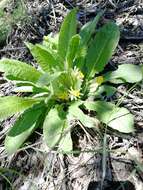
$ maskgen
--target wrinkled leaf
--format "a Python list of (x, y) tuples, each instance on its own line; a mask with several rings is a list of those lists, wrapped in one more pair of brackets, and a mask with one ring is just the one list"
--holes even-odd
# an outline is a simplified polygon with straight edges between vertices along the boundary
[(28, 47), (34, 58), (37, 62), (39, 66), (40, 66), (43, 71), (47, 72), (51, 71), (53, 67), (57, 66), (57, 60), (55, 58), (45, 46), (38, 44), (34, 45), (30, 43), (25, 43), (27, 47)]
[(5, 76), (12, 80), (27, 81), (28, 81), (36, 83), (39, 78), (41, 75), (42, 74), (33, 67), (27, 64), (16, 60), (3, 58), (4, 59), (0, 60), (0, 71), (5, 73)]
[(70, 40), (71, 40), (72, 36), (76, 34), (76, 28), (77, 24), (76, 17), (76, 11), (77, 13), (76, 9), (73, 9), (73, 10), (69, 12), (67, 16), (65, 18), (62, 24), (60, 31), (59, 37), (58, 50), (59, 54), (63, 61), (64, 59), (65, 61), (65, 57), (66, 57), (69, 44)]
[(43, 129), (44, 139), (46, 143), (49, 146), (47, 147), (53, 148), (58, 144), (61, 138), (64, 128), (66, 128), (67, 125), (66, 120), (63, 116), (61, 116), (58, 109), (56, 108), (52, 108), (54, 109), (51, 109), (46, 117), (44, 122)]
[(12, 154), (16, 152), (21, 146), (24, 142), (38, 126), (40, 120), (39, 116), (40, 117), (44, 109), (45, 108), (35, 106), (35, 107), (29, 109), (24, 112), (18, 119), (7, 135), (5, 141), (5, 147), (8, 154)]
[(106, 24), (100, 29), (99, 30), (92, 41), (87, 53), (86, 62), (87, 76), (89, 77), (93, 77), (95, 73), (98, 73), (103, 70), (105, 66), (111, 58), (114, 51), (115, 50), (118, 43), (120, 34), (118, 26), (114, 23), (112, 22), (110, 22)]
[(0, 97), (0, 120), (6, 119), (8, 117), (19, 112), (21, 112), (28, 108), (33, 106), (33, 105), (38, 103), (41, 101), (37, 99), (27, 98), (25, 98), (13, 96), (8, 96), (6, 97)]
[(124, 133), (129, 133), (134, 131), (134, 118), (132, 114), (125, 108), (116, 107), (114, 104), (108, 102), (102, 101), (98, 101), (94, 102), (86, 102), (84, 103), (85, 107), (89, 110), (96, 111), (98, 119), (110, 127)]
[(117, 70), (116, 71), (108, 72), (105, 74), (104, 75), (104, 80), (106, 81), (110, 81), (110, 82), (118, 84), (119, 83), (126, 83), (124, 82), (132, 83), (141, 82), (139, 81), (143, 80), (143, 75), (141, 70), (141, 66), (139, 66), (131, 64), (121, 64), (123, 65), (119, 65)]

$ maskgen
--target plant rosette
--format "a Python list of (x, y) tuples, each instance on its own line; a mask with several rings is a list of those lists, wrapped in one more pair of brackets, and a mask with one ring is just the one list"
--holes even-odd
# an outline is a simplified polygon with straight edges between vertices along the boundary
[[(100, 98), (100, 94), (105, 91), (108, 95), (112, 95), (116, 90), (111, 84), (118, 84), (126, 82), (131, 83), (139, 82), (143, 79), (141, 68), (141, 66), (127, 64), (119, 65), (118, 69), (112, 72), (108, 72), (102, 75), (100, 74), (112, 56), (117, 46), (120, 36), (119, 27), (113, 22), (109, 22), (97, 30), (96, 26), (102, 14), (98, 14), (93, 21), (89, 22), (83, 26), (78, 35), (76, 31), (77, 30), (76, 9), (74, 9), (68, 13), (63, 22), (59, 34), (54, 36), (51, 34), (43, 38), (43, 42), (40, 44), (25, 43), (31, 52), (39, 67), (37, 69), (23, 62), (11, 59), (4, 58), (0, 60), (0, 71), (4, 73), (4, 77), (8, 80), (13, 81), (16, 86), (15, 92), (26, 92), (25, 97), (10, 96), (0, 97), (0, 119), (3, 120), (12, 115), (20, 112), (20, 116), (15, 123), (6, 136), (5, 141), (5, 147), (8, 154), (13, 154), (21, 147), (26, 140), (38, 127), (42, 127), (44, 140), (49, 148), (55, 148), (61, 151), (67, 152), (72, 150), (71, 128), (70, 126), (71, 120), (76, 119), (85, 127), (94, 128), (99, 124), (98, 120), (106, 126), (110, 127), (118, 131), (125, 133), (130, 133), (134, 131), (134, 119), (132, 114), (125, 108), (119, 107), (110, 102), (102, 101)], [(96, 112), (94, 117), (85, 114), (84, 110)]]

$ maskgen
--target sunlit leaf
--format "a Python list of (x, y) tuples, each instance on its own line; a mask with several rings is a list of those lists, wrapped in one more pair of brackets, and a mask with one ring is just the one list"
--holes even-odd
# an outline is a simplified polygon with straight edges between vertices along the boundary
[(61, 138), (58, 148), (59, 146), (59, 150), (65, 152), (65, 153), (68, 152), (72, 151), (73, 147), (73, 145), (70, 131), (69, 131), (65, 134), (63, 134), (62, 139)]
[(33, 92), (34, 94), (36, 93), (45, 92), (49, 92), (48, 87), (45, 86), (41, 84), (41, 85), (38, 83), (41, 78), (43, 75), (41, 75), (41, 76), (38, 80), (36, 84), (29, 82), (25, 81), (27, 82), (21, 81), (16, 81), (16, 85), (17, 87), (12, 90), (15, 92)]
[(13, 89), (13, 92), (33, 92), (33, 86), (20, 86), (22, 87), (17, 87)]
[(124, 82), (132, 83), (141, 82), (139, 81), (143, 80), (143, 75), (141, 70), (141, 66), (130, 64), (121, 64), (123, 65), (119, 65), (117, 70), (116, 71), (108, 72), (105, 74), (104, 75), (104, 79), (105, 81), (109, 81), (113, 83), (126, 83)]
[(51, 109), (46, 117), (44, 122), (43, 129), (44, 139), (46, 143), (49, 146), (47, 147), (53, 148), (58, 144), (61, 138), (64, 128), (66, 128), (67, 124), (66, 126), (66, 121), (65, 117), (64, 117), (60, 114), (58, 109), (56, 108), (52, 108), (54, 109)]
[(45, 46), (38, 44), (34, 45), (30, 43), (25, 43), (29, 49), (32, 54), (34, 58), (37, 62), (39, 66), (40, 66), (43, 71), (48, 72), (52, 70), (52, 68), (58, 66), (57, 61), (55, 58)]
[(133, 116), (126, 108), (118, 107), (111, 103), (103, 101), (99, 101), (91, 102), (86, 101), (84, 104), (87, 109), (90, 110), (95, 111), (97, 114), (97, 118), (104, 123), (110, 127), (124, 133), (129, 133), (134, 131), (134, 118)]
[(0, 97), (0, 120), (6, 119), (8, 117), (19, 112), (21, 112), (28, 108), (33, 106), (33, 105), (38, 103), (41, 101), (37, 99), (27, 98), (25, 98), (13, 96), (8, 96), (6, 97)]
[(39, 78), (41, 75), (42, 74), (33, 67), (27, 64), (20, 61), (18, 61), (16, 60), (3, 58), (3, 59), (0, 60), (0, 71), (5, 73), (6, 78), (8, 75), (10, 80), (11, 77), (11, 80), (28, 81), (36, 83)]

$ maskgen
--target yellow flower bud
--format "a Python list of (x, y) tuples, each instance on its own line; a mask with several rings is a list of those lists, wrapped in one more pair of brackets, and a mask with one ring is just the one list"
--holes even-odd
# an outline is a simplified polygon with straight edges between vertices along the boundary
[(98, 76), (98, 78), (97, 76), (95, 80), (98, 85), (101, 85), (104, 81), (104, 80), (103, 76)]
[(58, 94), (58, 98), (62, 100), (68, 100), (69, 99), (68, 94), (67, 92), (62, 92), (64, 93)]
[(43, 40), (48, 42), (49, 41), (49, 37), (47, 36), (45, 36), (44, 35)]

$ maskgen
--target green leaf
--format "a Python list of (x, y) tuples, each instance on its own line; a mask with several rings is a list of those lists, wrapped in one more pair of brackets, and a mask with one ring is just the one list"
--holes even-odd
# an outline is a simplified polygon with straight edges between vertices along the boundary
[(33, 92), (34, 94), (37, 93), (45, 92), (49, 92), (49, 91), (48, 87), (44, 86), (40, 85), (42, 86), (39, 86), (36, 84), (28, 82), (17, 81), (16, 83), (16, 87), (11, 91), (16, 92), (31, 92), (29, 93)]
[(84, 67), (86, 54), (87, 54), (87, 50), (89, 46), (90, 41), (91, 43), (92, 36), (95, 32), (96, 26), (102, 14), (103, 13), (99, 13), (94, 19), (94, 20), (87, 23), (82, 27), (80, 32), (79, 34), (81, 37), (80, 43), (77, 54), (78, 54), (77, 56), (76, 63), (75, 65), (84, 73), (86, 73), (86, 71)]
[(33, 92), (33, 86), (20, 86), (22, 87), (17, 87), (13, 89), (13, 92), (18, 92), (16, 93), (21, 92), (31, 92), (29, 93)]
[(20, 92), (35, 93), (33, 94), (37, 93), (36, 94), (42, 93), (46, 93), (50, 91), (45, 87), (42, 88), (33, 86), (19, 86), (21, 87), (17, 87), (13, 89), (13, 92), (19, 93)]
[(85, 107), (89, 110), (96, 111), (97, 115), (97, 118), (104, 123), (110, 127), (121, 132), (125, 133), (129, 133), (134, 131), (134, 118), (132, 114), (125, 108), (122, 108), (118, 107), (111, 103), (103, 101), (97, 101), (95, 102), (86, 102), (84, 103)]
[(61, 139), (58, 147), (59, 151), (63, 151), (63, 153), (69, 152), (72, 151), (73, 147), (73, 145), (70, 131), (65, 134), (63, 134), (62, 139)]
[(63, 72), (55, 72), (54, 74), (50, 74), (46, 73), (42, 75), (39, 79), (37, 83), (37, 85), (42, 86), (48, 85), (53, 81), (59, 77), (62, 73)]
[(73, 62), (75, 58), (78, 51), (80, 40), (81, 39), (79, 35), (77, 34), (73, 36), (70, 41), (67, 54), (67, 58), (68, 66), (69, 68), (73, 68)]
[(76, 9), (73, 9), (73, 10), (69, 12), (67, 16), (65, 18), (63, 22), (60, 30), (59, 41), (58, 46), (58, 50), (59, 54), (63, 61), (64, 59), (65, 61), (65, 57), (66, 57), (69, 44), (70, 40), (71, 40), (72, 36), (76, 34), (77, 21), (76, 20), (76, 13), (77, 13)]
[(40, 101), (39, 99), (25, 98), (13, 96), (8, 96), (6, 97), (0, 97), (0, 120), (6, 119), (8, 117), (19, 112), (21, 112), (28, 108), (33, 106), (35, 104), (39, 103)]
[(13, 88), (15, 89), (12, 91), (19, 92), (31, 92), (36, 93), (45, 92), (49, 92), (48, 87), (44, 86), (42, 86), (42, 84), (38, 86), (38, 84), (37, 84), (43, 75), (39, 78), (39, 79), (36, 84), (29, 82), (25, 81), (27, 82), (20, 81), (16, 81), (16, 84), (17, 88)]
[(52, 70), (52, 69), (58, 65), (57, 62), (57, 60), (55, 58), (45, 46), (38, 44), (34, 45), (30, 43), (25, 43), (27, 47), (28, 47), (34, 58), (37, 62), (41, 68), (44, 72), (48, 72)]
[(141, 66), (130, 64), (121, 64), (123, 65), (119, 65), (117, 70), (116, 71), (108, 72), (105, 74), (104, 75), (104, 81), (109, 81), (113, 83), (119, 84), (120, 83), (126, 83), (124, 82), (132, 83), (141, 82), (139, 81), (143, 80), (143, 75), (141, 70)]
[(101, 97), (104, 92), (107, 97), (111, 97), (116, 91), (116, 88), (108, 85), (101, 85), (103, 86), (99, 86), (99, 87), (95, 93), (93, 95), (97, 98)]
[(74, 118), (78, 120), (86, 127), (90, 128), (94, 128), (98, 126), (99, 125), (99, 121), (95, 118), (93, 118), (87, 115), (88, 114), (84, 114), (84, 112), (79, 108), (79, 104), (75, 104), (77, 103), (74, 104), (69, 107), (69, 114), (74, 117)]
[(3, 58), (4, 59), (0, 60), (0, 71), (5, 73), (5, 76), (12, 80), (27, 81), (28, 81), (36, 83), (41, 75), (42, 74), (33, 67), (27, 64), (16, 60)]
[(57, 52), (58, 48), (58, 45), (59, 33), (55, 34), (53, 34), (53, 32), (49, 34), (48, 35), (43, 37), (43, 40), (42, 45), (44, 45), (48, 50), (51, 54), (55, 56)]
[(108, 22), (110, 23), (105, 24), (97, 33), (88, 50), (86, 58), (86, 64), (87, 76), (89, 77), (93, 77), (95, 73), (98, 73), (103, 70), (105, 66), (111, 58), (114, 51), (115, 50), (118, 43), (120, 34), (118, 26), (114, 23), (112, 22)]
[(36, 84), (33, 83), (28, 81), (15, 81), (15, 83), (17, 87), (26, 86), (32, 86), (36, 87)]
[(83, 47), (79, 48), (79, 49), (77, 53), (77, 57), (74, 63), (74, 67), (75, 66), (81, 70), (84, 74), (85, 76), (87, 72), (84, 67), (85, 67), (85, 60), (87, 52), (87, 47)]
[(42, 113), (45, 109), (45, 108), (38, 105), (38, 106), (33, 107), (25, 111), (18, 119), (7, 135), (5, 141), (5, 148), (8, 154), (10, 154), (10, 155), (16, 152), (21, 146), (24, 142), (31, 134), (34, 130), (38, 127), (41, 120), (40, 119)]
[(87, 23), (82, 27), (80, 33), (79, 33), (81, 37), (81, 42), (80, 46), (83, 47), (83, 46), (87, 46), (89, 42), (90, 41), (92, 36), (95, 31), (96, 26), (102, 14), (103, 13), (101, 13), (97, 14), (97, 15), (94, 19), (94, 20)]
[(62, 116), (59, 112), (58, 108), (55, 108), (51, 109), (46, 117), (44, 122), (43, 129), (44, 139), (46, 143), (49, 146), (47, 147), (53, 148), (59, 143), (62, 136), (62, 135), (64, 128), (66, 128), (67, 125), (65, 117)]
[(63, 96), (63, 98), (65, 94), (65, 98), (66, 100), (66, 96), (68, 99), (67, 95), (68, 97), (70, 87), (72, 86), (74, 81), (72, 80), (71, 76), (72, 75), (68, 73), (70, 72), (64, 72), (57, 78), (55, 79), (57, 80), (53, 80), (52, 83), (51, 87), (52, 87), (51, 89), (55, 96), (55, 97), (60, 98), (58, 97)]

